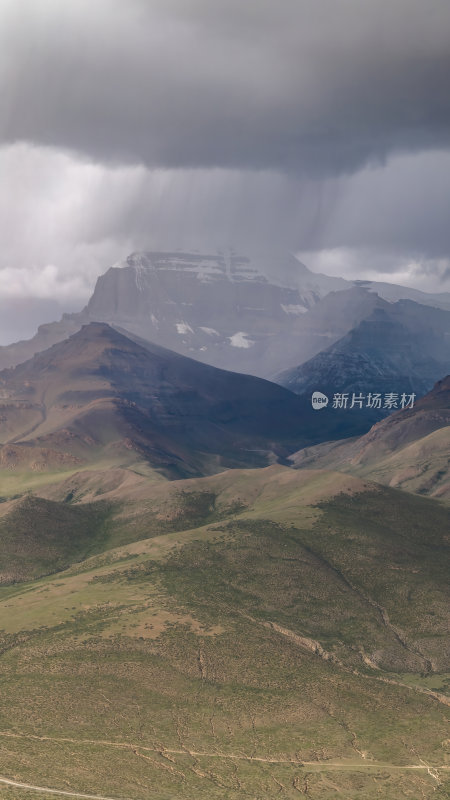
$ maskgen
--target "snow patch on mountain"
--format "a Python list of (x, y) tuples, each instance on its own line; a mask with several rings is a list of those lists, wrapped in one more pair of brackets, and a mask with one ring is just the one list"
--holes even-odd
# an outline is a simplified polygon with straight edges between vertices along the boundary
[(136, 286), (139, 292), (144, 292), (145, 290), (146, 281), (145, 280), (147, 272), (144, 266), (140, 265), (135, 265), (135, 280)]
[(289, 305), (281, 304), (281, 307), (286, 314), (294, 314), (296, 315), (306, 313), (308, 310), (308, 308), (301, 305), (297, 305), (293, 304)]
[(220, 336), (219, 332), (213, 328), (202, 326), (200, 326), (199, 330), (201, 330), (207, 334), (213, 336)]
[(183, 322), (181, 323), (176, 323), (177, 332), (181, 335), (186, 335), (187, 333), (191, 333), (193, 334), (194, 332), (190, 325), (187, 324)]
[(230, 343), (233, 347), (242, 348), (250, 348), (255, 342), (247, 337), (249, 336), (244, 332), (236, 332), (233, 336), (229, 337)]

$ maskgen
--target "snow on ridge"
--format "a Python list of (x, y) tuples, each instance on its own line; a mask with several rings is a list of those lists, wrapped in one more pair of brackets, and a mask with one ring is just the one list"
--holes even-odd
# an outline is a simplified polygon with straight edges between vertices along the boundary
[(299, 315), (307, 312), (309, 310), (305, 306), (293, 304), (286, 304), (288, 305), (281, 304), (281, 307), (286, 314), (292, 314)]
[(145, 289), (145, 284), (146, 268), (141, 265), (134, 265), (135, 273), (135, 281), (138, 291), (142, 293)]
[(220, 336), (220, 333), (216, 330), (212, 328), (201, 326), (200, 325), (200, 330), (210, 335), (216, 336)]
[(159, 272), (169, 272), (183, 274), (189, 274), (195, 276), (200, 282), (205, 283), (224, 278), (224, 268), (219, 258), (188, 256), (183, 257), (171, 256), (168, 254), (167, 259), (161, 256), (154, 259), (152, 263), (153, 269)]
[(265, 283), (269, 283), (266, 277), (253, 268), (239, 268), (233, 270), (229, 277), (232, 282), (241, 282), (245, 281), (252, 282)]
[(118, 262), (114, 267), (121, 268), (125, 266), (131, 267), (136, 271), (138, 288), (142, 291), (141, 287), (144, 273), (154, 272), (168, 272), (195, 275), (200, 282), (206, 283), (218, 280), (226, 280), (233, 283), (238, 282), (251, 282), (268, 283), (267, 278), (250, 264), (247, 258), (240, 260), (234, 257), (228, 264), (223, 255), (200, 254), (190, 253), (156, 252), (134, 252), (126, 258), (125, 262)]
[(236, 333), (230, 337), (228, 337), (230, 341), (231, 346), (239, 348), (250, 348), (255, 342), (248, 338), (248, 334), (240, 331)]
[(194, 333), (193, 329), (186, 323), (182, 322), (180, 323), (176, 323), (175, 326), (177, 329), (178, 334), (182, 335), (186, 335), (188, 333)]

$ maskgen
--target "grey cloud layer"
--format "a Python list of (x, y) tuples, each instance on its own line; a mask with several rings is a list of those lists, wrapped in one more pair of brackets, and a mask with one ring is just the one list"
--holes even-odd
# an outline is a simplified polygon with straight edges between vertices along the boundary
[(365, 168), (349, 178), (335, 183), (335, 196), (333, 202), (329, 202), (321, 220), (321, 226), (309, 236), (308, 248), (338, 247), (373, 248), (381, 247), (398, 253), (425, 254), (430, 258), (437, 259), (450, 256), (449, 202), (450, 198), (450, 151), (431, 151), (414, 155), (404, 155), (391, 159), (384, 168)]
[(111, 264), (138, 248), (207, 249), (233, 245), (245, 252), (268, 248), (301, 251), (308, 266), (348, 277), (381, 277), (435, 291), (450, 289), (450, 229), (448, 223), (450, 188), (450, 0), (0, 0), (0, 318), (0, 340), (9, 340), (32, 333), (29, 326), (85, 304), (97, 276)]
[[(439, 152), (393, 157), (386, 166), (365, 169), (352, 176), (319, 181), (300, 179), (269, 171), (207, 170), (148, 170), (141, 166), (112, 167), (80, 160), (48, 148), (38, 148), (21, 144), (0, 149), (0, 268), (0, 295), (57, 298), (67, 308), (79, 307), (87, 300), (98, 274), (135, 249), (213, 249), (232, 245), (244, 252), (269, 249), (310, 251), (303, 256), (307, 265), (353, 277), (374, 277), (375, 272), (390, 273), (397, 282), (404, 281), (437, 290), (449, 264), (448, 190), (450, 185), (450, 154)], [(318, 260), (313, 251), (326, 251)], [(420, 270), (426, 279), (422, 284)]]
[(102, 162), (142, 163), (150, 167), (183, 168), (273, 169), (320, 176), (351, 172), (370, 162), (383, 160), (390, 152), (448, 147), (450, 135), (450, 105), (448, 87), (450, 68), (450, 5), (447, 0), (225, 0), (36, 0), (1, 0), (0, 5), (2, 97), (0, 135), (4, 142), (23, 140), (77, 151)]

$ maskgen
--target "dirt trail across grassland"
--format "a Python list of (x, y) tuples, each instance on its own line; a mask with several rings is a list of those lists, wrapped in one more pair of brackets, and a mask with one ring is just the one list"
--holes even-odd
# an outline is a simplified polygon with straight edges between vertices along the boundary
[(71, 791), (65, 790), (59, 790), (16, 781), (0, 776), (0, 784), (16, 788), (43, 793), (61, 796), (79, 798), (86, 800), (118, 800), (118, 798), (114, 798), (98, 795), (94, 795)]
[[(0, 736), (51, 742), (102, 746), (127, 750), (134, 753), (138, 751), (155, 753), (163, 757), (175, 755), (212, 758), (227, 760), (241, 760), (258, 763), (279, 764), (290, 764), (297, 767), (315, 768), (319, 770), (349, 769), (357, 771), (361, 769), (383, 769), (395, 771), (423, 770), (450, 771), (450, 765), (431, 766), (421, 759), (418, 764), (393, 764), (386, 762), (367, 760), (326, 760), (304, 761), (288, 757), (282, 758), (278, 757), (249, 755), (241, 753), (225, 753), (217, 750), (212, 752), (191, 750), (190, 748), (178, 749), (167, 748), (161, 745), (152, 747), (126, 742), (103, 740), (78, 739), (66, 737), (56, 737), (42, 736), (5, 731), (1, 731)], [(0, 782), (22, 787), (58, 794), (86, 798), (90, 800), (119, 800), (116, 798), (106, 798), (102, 796), (85, 794), (67, 791), (46, 789), (22, 784), (0, 777)]]

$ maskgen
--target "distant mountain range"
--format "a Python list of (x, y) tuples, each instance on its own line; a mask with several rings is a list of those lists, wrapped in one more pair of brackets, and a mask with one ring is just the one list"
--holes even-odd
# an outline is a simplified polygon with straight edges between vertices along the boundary
[(374, 393), (415, 393), (417, 397), (426, 393), (440, 377), (448, 372), (450, 365), (450, 312), (417, 304), (409, 300), (402, 300), (392, 304), (379, 299), (377, 304), (365, 318), (340, 340), (296, 368), (284, 371), (276, 378), (280, 384), (299, 394), (311, 394), (315, 389), (332, 396), (334, 392), (363, 394)]
[(105, 322), (154, 343), (213, 366), (268, 378), (301, 364), (341, 339), (378, 309), (388, 307), (395, 301), (409, 299), (426, 307), (423, 313), (433, 314), (431, 307), (445, 309), (450, 315), (450, 294), (430, 295), (407, 288), (372, 282), (352, 282), (311, 272), (293, 256), (279, 258), (257, 257), (252, 260), (235, 254), (158, 253), (133, 253), (126, 261), (111, 268), (98, 279), (93, 295), (83, 311), (64, 315), (61, 321), (41, 326), (33, 339), (0, 348), (0, 369), (17, 365), (59, 341), (63, 340), (90, 322)]

